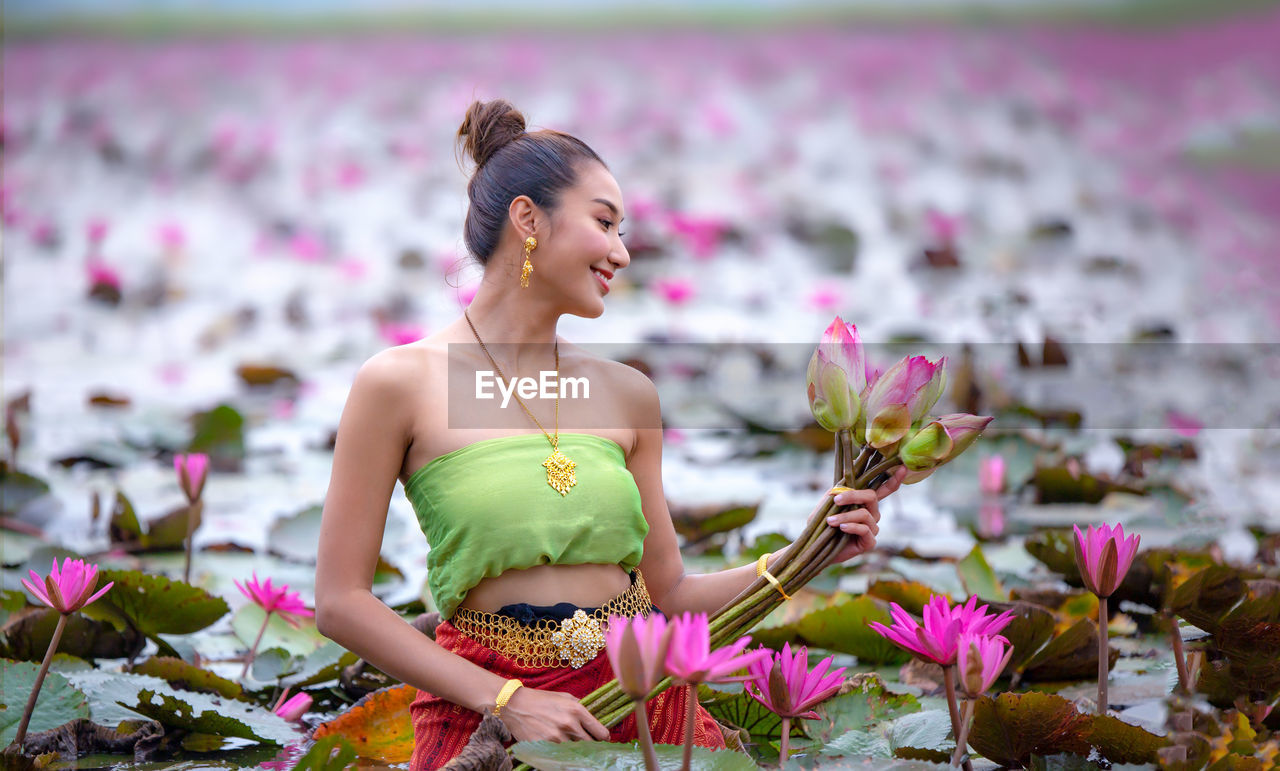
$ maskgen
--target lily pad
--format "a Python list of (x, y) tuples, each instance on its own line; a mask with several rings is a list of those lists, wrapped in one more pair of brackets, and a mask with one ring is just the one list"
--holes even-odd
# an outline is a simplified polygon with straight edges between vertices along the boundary
[[(595, 741), (554, 742), (539, 741), (535, 742), (519, 742), (512, 747), (512, 753), (519, 760), (543, 771), (595, 771), (605, 768), (621, 771), (643, 771), (645, 767), (644, 756), (637, 743), (627, 744)], [(729, 750), (713, 751), (703, 747), (693, 747), (691, 768), (701, 771), (756, 771), (760, 767), (747, 755)], [(654, 747), (660, 769), (678, 770), (682, 767), (683, 747), (676, 745), (658, 744)]]
[(7, 463), (0, 464), (0, 516), (13, 517), (29, 503), (50, 493), (49, 483), (39, 478), (18, 470), (10, 468)]
[(955, 742), (951, 735), (951, 723), (949, 713), (945, 710), (925, 710), (898, 718), (884, 728), (889, 747), (895, 757), (906, 759), (942, 762), (949, 760), (955, 749)]
[(243, 416), (231, 406), (222, 404), (207, 412), (198, 413), (193, 416), (194, 435), (188, 448), (188, 452), (202, 452), (210, 455), (211, 469), (219, 471), (239, 471), (242, 467), (245, 450), (243, 431), (245, 422)]
[[(117, 491), (109, 520), (108, 531), (111, 544), (123, 544), (135, 552), (178, 550), (184, 549), (188, 526), (189, 506), (184, 504), (157, 518), (147, 522), (145, 528), (138, 518), (132, 503), (121, 491)], [(196, 506), (194, 526), (198, 528), (201, 522), (201, 507)]]
[[(742, 690), (728, 691), (716, 691), (706, 686), (699, 686), (699, 700), (712, 716), (717, 720), (730, 726), (747, 732), (751, 742), (758, 746), (764, 747), (781, 737), (781, 720), (778, 716)], [(795, 720), (792, 724), (792, 736), (803, 736), (802, 725), (805, 721)]]
[[(145, 638), (133, 628), (118, 629), (108, 622), (95, 621), (78, 613), (69, 615), (57, 651), (80, 659), (123, 658), (137, 655), (145, 646)], [(43, 606), (25, 608), (11, 615), (0, 631), (4, 638), (0, 648), (5, 657), (28, 661), (41, 661), (52, 639), (60, 614), (54, 610)]]
[(975, 545), (968, 555), (957, 563), (957, 571), (961, 582), (967, 592), (984, 600), (1008, 600), (1008, 595), (983, 553), (980, 545)]
[(1080, 714), (1070, 702), (1057, 695), (1033, 691), (1025, 693), (1004, 693), (993, 699), (985, 695), (977, 702), (968, 740), (969, 746), (990, 760), (1005, 766), (1026, 767), (1032, 754), (1051, 755), (1064, 752), (1088, 756), (1091, 745), (1083, 738), (1090, 725), (1089, 716)]
[[(149, 575), (138, 571), (120, 570), (104, 570), (100, 572), (99, 585), (112, 581), (116, 584), (99, 599), (82, 610), (84, 614), (96, 619), (112, 621), (119, 628), (130, 626), (155, 641), (158, 634), (189, 634), (206, 628), (226, 614), (228, 606), (224, 600), (190, 584), (157, 575)], [(162, 652), (170, 646), (161, 645)]]
[[(867, 589), (867, 594), (891, 602), (895, 602), (909, 613), (919, 616), (923, 614), (923, 609), (933, 595), (939, 594), (936, 590), (922, 583), (914, 581), (876, 581)], [(952, 601), (951, 596), (944, 595), (950, 604)]]
[(1017, 601), (1012, 603), (991, 603), (991, 612), (1000, 613), (1011, 609), (1014, 614), (1012, 620), (1000, 633), (1011, 643), (1012, 655), (1009, 663), (1006, 667), (1006, 673), (1021, 671), (1028, 660), (1043, 648), (1048, 641), (1053, 638), (1055, 623), (1053, 613), (1034, 603)]
[[(297, 618), (299, 624), (298, 628), (291, 627), (279, 614), (272, 613), (259, 647), (277, 647), (283, 649), (293, 656), (307, 656), (330, 641), (318, 632), (312, 617)], [(261, 628), (266, 614), (261, 607), (255, 604), (246, 604), (236, 611), (232, 620), (232, 627), (236, 635), (247, 647), (252, 644)]]
[(165, 680), (178, 689), (211, 693), (234, 699), (239, 697), (243, 690), (239, 684), (177, 658), (156, 656), (136, 665), (132, 670), (135, 674), (150, 675)]
[(318, 740), (329, 735), (341, 735), (354, 747), (359, 756), (389, 763), (402, 763), (411, 760), (414, 739), (412, 723), (409, 718), (409, 706), (416, 696), (416, 688), (402, 684), (380, 689), (368, 694), (339, 714), (316, 727), (312, 737)]
[(1088, 729), (1085, 735), (1087, 741), (1111, 763), (1156, 763), (1158, 750), (1170, 743), (1167, 738), (1155, 735), (1138, 726), (1130, 724), (1110, 715), (1093, 715)]
[[(28, 728), (28, 734), (51, 729), (78, 718), (88, 718), (90, 713), (85, 694), (74, 686), (61, 674), (49, 672), (44, 679)], [(39, 669), (38, 665), (28, 662), (18, 662), (5, 659), (0, 661), (0, 703), (6, 706), (0, 710), (0, 746), (8, 745), (14, 740)]]
[[(1043, 681), (1079, 679), (1097, 675), (1098, 667), (1098, 627), (1091, 619), (1080, 619), (1077, 623), (1052, 639), (1023, 665), (1023, 679), (1028, 680), (1038, 680)], [(1112, 667), (1119, 656), (1119, 651), (1110, 646), (1108, 667)]]
[(857, 656), (860, 662), (876, 664), (900, 664), (910, 658), (910, 654), (884, 638), (866, 624), (873, 621), (892, 624), (887, 602), (865, 595), (853, 596), (837, 592), (824, 606), (809, 612), (792, 622), (777, 627), (755, 630), (752, 637), (755, 641), (770, 647), (780, 648), (786, 641)]
[(670, 510), (673, 524), (677, 532), (689, 542), (699, 541), (714, 534), (735, 530), (753, 521), (758, 513), (759, 502), (752, 504), (710, 504), (691, 506), (682, 506), (673, 504)]

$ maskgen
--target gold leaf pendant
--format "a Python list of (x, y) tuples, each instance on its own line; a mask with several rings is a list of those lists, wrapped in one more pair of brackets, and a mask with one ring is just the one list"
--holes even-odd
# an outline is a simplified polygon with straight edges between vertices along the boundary
[(547, 470), (547, 480), (549, 485), (563, 496), (576, 484), (575, 472), (576, 463), (570, 459), (557, 448), (542, 464)]

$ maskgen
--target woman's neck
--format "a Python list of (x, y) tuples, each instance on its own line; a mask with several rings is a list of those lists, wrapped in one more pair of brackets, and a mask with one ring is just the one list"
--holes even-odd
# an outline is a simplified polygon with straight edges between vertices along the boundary
[(510, 363), (509, 378), (521, 370), (521, 361), (532, 361), (541, 366), (543, 362), (551, 370), (557, 324), (560, 312), (548, 303), (517, 294), (530, 292), (517, 286), (512, 290), (503, 290), (484, 282), (465, 312), (476, 334), (503, 369), (507, 371), (506, 361)]

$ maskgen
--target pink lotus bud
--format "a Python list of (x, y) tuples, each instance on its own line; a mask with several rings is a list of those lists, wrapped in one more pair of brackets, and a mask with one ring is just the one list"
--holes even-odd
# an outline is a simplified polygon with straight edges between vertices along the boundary
[(1081, 532), (1078, 526), (1073, 526), (1076, 538), (1074, 555), (1076, 563), (1086, 587), (1100, 598), (1110, 597), (1123, 580), (1136, 555), (1141, 536), (1135, 534), (1126, 538), (1122, 525), (1112, 526), (1103, 524), (1096, 527), (1089, 525), (1087, 535)]
[(676, 306), (682, 305), (693, 297), (696, 293), (696, 287), (692, 282), (685, 279), (675, 278), (658, 278), (652, 284), (653, 289), (666, 303)]
[(670, 631), (664, 618), (657, 614), (649, 616), (638, 615), (632, 619), (616, 616), (610, 616), (605, 636), (607, 656), (621, 690), (634, 701), (644, 700), (664, 676), (664, 665), (670, 641)]
[(811, 411), (818, 423), (828, 431), (853, 428), (860, 419), (862, 408), (861, 394), (866, 387), (866, 368), (862, 345), (855, 326), (847, 323), (837, 316), (824, 332), (821, 340), (810, 360), (806, 374), (807, 395)]
[(905, 437), (912, 426), (925, 416), (940, 396), (945, 385), (945, 357), (936, 363), (930, 362), (923, 356), (903, 358), (877, 379), (870, 387), (864, 400), (865, 427), (860, 420), (858, 439), (880, 450), (890, 449)]
[(1003, 456), (997, 454), (981, 458), (979, 462), (978, 474), (980, 491), (985, 494), (998, 494), (1005, 489), (1005, 465)]
[(209, 456), (203, 453), (175, 454), (174, 463), (180, 486), (190, 504), (200, 500), (206, 479), (209, 466)]
[(1007, 639), (1000, 635), (992, 636), (969, 633), (961, 633), (958, 639), (956, 664), (959, 676), (959, 684), (969, 698), (977, 698), (990, 689), (1011, 658), (1013, 650)]
[(275, 714), (288, 721), (299, 721), (304, 714), (309, 710), (313, 702), (312, 697), (305, 693), (300, 692), (285, 700), (288, 693), (288, 688), (281, 696), (273, 710)]
[(926, 212), (925, 217), (931, 240), (942, 245), (949, 245), (954, 243), (960, 229), (961, 218), (946, 214), (938, 210), (930, 208)]

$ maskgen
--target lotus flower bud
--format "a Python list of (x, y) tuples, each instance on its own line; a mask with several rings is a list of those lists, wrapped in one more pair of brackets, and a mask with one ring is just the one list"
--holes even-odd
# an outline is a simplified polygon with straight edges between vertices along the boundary
[(837, 317), (824, 332), (821, 342), (810, 359), (806, 375), (807, 394), (812, 414), (819, 424), (828, 431), (854, 428), (859, 419), (862, 411), (861, 395), (866, 386), (866, 371), (862, 347), (855, 326)]

